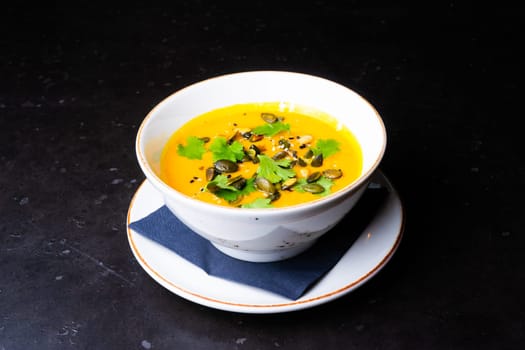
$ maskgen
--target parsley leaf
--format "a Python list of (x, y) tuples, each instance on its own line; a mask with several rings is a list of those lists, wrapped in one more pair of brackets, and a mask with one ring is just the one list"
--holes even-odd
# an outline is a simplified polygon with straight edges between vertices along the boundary
[(252, 131), (254, 134), (268, 136), (273, 136), (277, 134), (282, 131), (289, 131), (290, 129), (290, 125), (291, 124), (283, 123), (279, 121), (274, 123), (269, 123), (255, 127)]
[[(331, 188), (333, 185), (333, 180), (330, 179), (323, 176), (320, 178), (314, 183), (316, 183), (322, 186), (325, 190), (323, 192), (316, 194), (320, 196), (325, 196), (331, 193)], [(302, 179), (298, 179), (297, 183), (294, 185), (293, 190), (298, 192), (301, 193), (306, 193), (306, 191), (301, 187), (306, 184), (307, 184), (307, 182), (305, 178), (300, 178)]]
[(267, 198), (257, 198), (252, 202), (241, 205), (242, 208), (270, 208), (274, 207), (269, 203), (271, 203), (271, 199)]
[(315, 183), (317, 183), (325, 188), (325, 191), (320, 193), (319, 195), (321, 196), (325, 196), (331, 193), (331, 191), (330, 191), (334, 181), (324, 176), (323, 176)]
[(227, 139), (224, 137), (216, 137), (210, 146), (210, 150), (213, 154), (213, 160), (215, 161), (223, 159), (229, 160), (233, 162), (239, 161), (243, 159), (244, 155), (243, 145), (239, 142), (235, 141), (228, 145)]
[(313, 153), (317, 156), (317, 155), (322, 154), (324, 159), (325, 158), (326, 158), (340, 151), (339, 145), (341, 144), (336, 140), (334, 139), (319, 139), (316, 144), (316, 146), (312, 148)]
[(209, 182), (206, 186), (206, 189), (211, 192), (218, 197), (226, 200), (231, 202), (236, 201), (239, 197), (250, 193), (255, 191), (254, 182), (254, 178), (247, 179), (247, 183), (243, 189), (239, 190), (233, 186), (227, 184), (230, 179), (225, 175), (221, 174), (216, 176), (214, 180)]
[(259, 166), (257, 170), (257, 174), (273, 183), (276, 183), (296, 176), (295, 172), (291, 169), (286, 168), (291, 164), (291, 160), (287, 159), (275, 160), (265, 155), (261, 154), (258, 157), (260, 161)]
[(215, 177), (215, 179), (209, 182), (206, 187), (210, 191), (215, 193), (214, 191), (218, 189), (225, 189), (234, 191), (238, 191), (234, 186), (228, 185), (229, 179), (226, 175), (220, 174)]
[(205, 141), (195, 136), (188, 136), (186, 140), (186, 146), (179, 144), (177, 147), (177, 153), (181, 156), (191, 159), (202, 159), (202, 155), (206, 152), (205, 146), (204, 148)]
[(237, 200), (238, 199), (240, 195), (238, 192), (230, 190), (224, 189), (223, 190), (219, 190), (213, 194), (220, 198), (221, 198), (229, 202), (233, 202)]

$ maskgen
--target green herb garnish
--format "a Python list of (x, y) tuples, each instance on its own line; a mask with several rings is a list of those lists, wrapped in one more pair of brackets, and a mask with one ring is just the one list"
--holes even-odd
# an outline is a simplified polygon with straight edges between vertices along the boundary
[(227, 175), (220, 174), (211, 181), (206, 185), (206, 189), (211, 192), (215, 195), (230, 202), (234, 202), (241, 196), (246, 195), (256, 190), (255, 189), (253, 184), (254, 180), (253, 178), (247, 180), (246, 185), (240, 190), (233, 186), (229, 185), (230, 179)]
[[(324, 176), (322, 176), (314, 183), (316, 183), (322, 186), (325, 190), (323, 192), (316, 194), (320, 196), (325, 196), (331, 193), (331, 187), (333, 186), (334, 182), (333, 180), (329, 179)], [(299, 181), (294, 185), (293, 189), (298, 192), (301, 193), (305, 193), (306, 191), (301, 187), (306, 184), (307, 184), (307, 180), (303, 178), (297, 180)]]
[(225, 175), (221, 174), (219, 175), (218, 175), (211, 181), (207, 184), (206, 188), (210, 191), (216, 194), (218, 190), (223, 190), (238, 191), (237, 189), (229, 184), (229, 178)]
[(322, 154), (325, 159), (331, 155), (332, 155), (340, 151), (339, 144), (338, 140), (332, 139), (319, 139), (316, 144), (316, 146), (312, 148), (312, 150), (315, 156)]
[(289, 167), (292, 161), (288, 159), (275, 160), (265, 155), (261, 154), (257, 156), (259, 158), (260, 162), (259, 166), (257, 170), (257, 174), (273, 183), (277, 183), (279, 182), (296, 176), (295, 171), (287, 167)]
[(270, 208), (274, 207), (269, 203), (271, 203), (271, 199), (267, 198), (258, 198), (253, 201), (252, 202), (241, 205), (241, 208)]
[(177, 147), (177, 153), (182, 156), (191, 159), (202, 159), (202, 155), (206, 152), (205, 146), (204, 148), (205, 141), (195, 136), (188, 136), (186, 140), (186, 146), (179, 144)]
[(213, 160), (215, 161), (223, 159), (229, 160), (233, 162), (239, 161), (243, 158), (245, 154), (243, 149), (243, 145), (239, 142), (235, 141), (230, 144), (228, 144), (226, 137), (216, 137), (210, 146), (210, 150), (213, 154)]
[(255, 135), (273, 136), (283, 131), (289, 131), (290, 129), (290, 125), (286, 123), (283, 123), (279, 121), (278, 121), (274, 123), (269, 123), (255, 127), (252, 131)]

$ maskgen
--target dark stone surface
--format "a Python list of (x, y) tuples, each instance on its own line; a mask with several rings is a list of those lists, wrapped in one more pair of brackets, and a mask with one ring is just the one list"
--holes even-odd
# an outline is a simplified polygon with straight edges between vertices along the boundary
[[(347, 1), (345, 6), (319, 1), (295, 7), (259, 2), (245, 2), (243, 7), (181, 1), (170, 8), (57, 7), (48, 9), (4, 7), (0, 15), (0, 340), (0, 350), (57, 349), (521, 349), (525, 341), (523, 188), (525, 183), (525, 165), (520, 124), (523, 86), (521, 49), (523, 22), (518, 10), (506, 7), (476, 8), (453, 1), (434, 6), (423, 1), (420, 8)], [(144, 178), (135, 160), (134, 141), (138, 126), (149, 109), (169, 94), (193, 82), (220, 74), (253, 69), (284, 69), (319, 75), (346, 85), (370, 100), (382, 114), (389, 134), (388, 149), (381, 167), (401, 194), (407, 214), (406, 231), (400, 247), (388, 265), (368, 283), (334, 302), (297, 312), (271, 315), (238, 314), (211, 309), (182, 299), (155, 283), (135, 261), (126, 238), (126, 215), (131, 197)]]

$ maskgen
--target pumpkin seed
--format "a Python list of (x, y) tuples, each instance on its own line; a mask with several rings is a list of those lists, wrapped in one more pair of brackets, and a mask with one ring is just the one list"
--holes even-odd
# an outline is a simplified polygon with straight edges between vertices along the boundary
[(307, 166), (307, 162), (304, 159), (299, 157), (298, 160), (297, 164), (302, 167), (306, 167)]
[(249, 160), (255, 163), (256, 163), (257, 159), (258, 160), (256, 151), (252, 149), (248, 149), (246, 152), (246, 156), (247, 156)]
[(317, 181), (321, 176), (322, 175), (321, 172), (312, 172), (307, 178), (307, 183), (313, 183)]
[(205, 172), (206, 176), (206, 180), (208, 181), (212, 181), (215, 177), (217, 174), (216, 169), (213, 167), (208, 167)]
[(238, 190), (242, 190), (246, 185), (247, 181), (246, 179), (239, 175), (228, 180), (227, 185), (232, 186)]
[(289, 178), (282, 183), (281, 188), (283, 190), (288, 190), (292, 188), (297, 182), (298, 181), (297, 178)]
[(276, 192), (269, 194), (267, 198), (270, 199), (271, 202), (273, 202), (277, 200), (281, 197), (281, 193), (277, 191)]
[(288, 155), (289, 154), (285, 151), (280, 151), (276, 153), (272, 158), (274, 160), (278, 160), (286, 158)]
[(308, 183), (302, 186), (302, 187), (304, 191), (309, 192), (314, 194), (318, 194), (321, 193), (325, 191), (324, 187), (316, 183)]
[(264, 137), (264, 135), (251, 134), (249, 138), (249, 141), (252, 142), (257, 142), (263, 139)]
[(260, 162), (259, 158), (257, 157), (261, 152), (259, 148), (256, 145), (252, 144), (246, 152), (247, 155), (251, 160), (254, 164), (256, 164)]
[(310, 149), (305, 153), (304, 157), (305, 159), (309, 159), (313, 157), (314, 154), (312, 150)]
[(323, 163), (323, 157), (322, 153), (313, 158), (310, 164), (313, 167), (321, 167)]
[(212, 182), (211, 182), (206, 185), (206, 188), (209, 192), (214, 193), (218, 192), (221, 188), (216, 184)]
[(220, 173), (230, 173), (234, 172), (238, 170), (238, 164), (229, 160), (225, 159), (215, 161), (214, 165), (215, 169)]
[(278, 122), (278, 118), (275, 114), (269, 113), (261, 113), (261, 118), (266, 122), (271, 124), (276, 122), (277, 120)]
[(323, 171), (323, 175), (327, 178), (332, 179), (337, 179), (341, 177), (342, 177), (343, 174), (341, 170), (339, 169), (327, 169)]
[(267, 179), (263, 177), (257, 177), (255, 180), (254, 184), (256, 188), (260, 191), (270, 194), (275, 193), (276, 191), (275, 185), (270, 181)]
[(257, 155), (260, 154), (261, 154), (261, 150), (254, 144), (250, 145), (249, 149), (253, 149), (256, 153)]

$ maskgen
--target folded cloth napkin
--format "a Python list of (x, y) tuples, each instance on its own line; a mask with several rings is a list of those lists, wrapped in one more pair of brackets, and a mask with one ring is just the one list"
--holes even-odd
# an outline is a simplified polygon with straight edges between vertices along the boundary
[(346, 217), (332, 229), (324, 235), (308, 250), (294, 257), (282, 261), (261, 263), (247, 262), (230, 257), (219, 251), (208, 241), (191, 230), (175, 217), (165, 205), (145, 217), (129, 224), (130, 229), (168, 248), (188, 261), (199, 267), (210, 275), (256, 287), (279, 294), (290, 299), (295, 300), (299, 298), (337, 263), (373, 218), (387, 194), (387, 190), (383, 187), (369, 186), (356, 205)]

